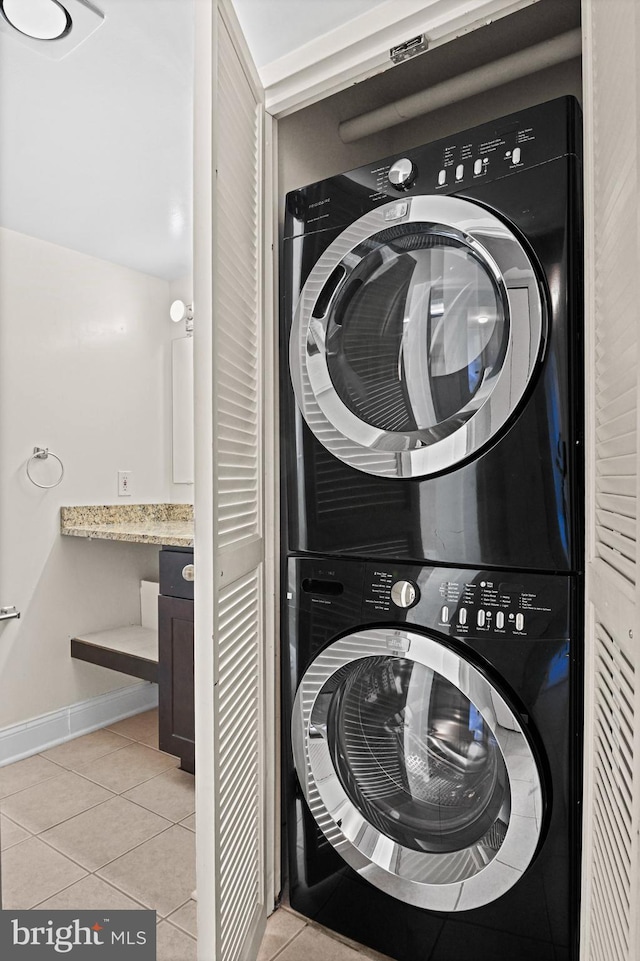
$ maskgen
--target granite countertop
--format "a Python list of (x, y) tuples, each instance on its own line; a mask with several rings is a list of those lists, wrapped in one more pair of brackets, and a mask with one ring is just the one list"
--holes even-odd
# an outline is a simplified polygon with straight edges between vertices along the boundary
[(130, 504), (126, 505), (101, 505), (66, 507), (60, 509), (61, 535), (138, 543), (188, 547), (193, 547), (194, 537), (193, 506), (185, 504)]

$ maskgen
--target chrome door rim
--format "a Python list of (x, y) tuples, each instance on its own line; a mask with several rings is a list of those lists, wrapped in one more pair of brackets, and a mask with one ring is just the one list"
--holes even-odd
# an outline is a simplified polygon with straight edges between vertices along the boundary
[[(404, 902), (424, 908), (448, 911), (468, 910), (489, 903), (508, 891), (522, 876), (530, 864), (539, 843), (543, 803), (542, 784), (536, 760), (518, 717), (493, 685), (462, 656), (428, 636), (403, 630), (384, 629), (358, 631), (333, 642), (315, 659), (303, 677), (295, 697), (291, 724), (294, 764), (311, 813), (326, 837), (349, 865), (371, 883)], [(369, 823), (348, 797), (335, 770), (325, 737), (310, 737), (311, 716), (318, 694), (331, 677), (351, 662), (377, 656), (408, 658), (431, 669), (456, 686), (479, 710), (499, 745), (508, 774), (511, 793), (511, 809), (505, 838), (493, 859), (472, 876), (451, 882), (452, 854), (419, 853), (392, 840)], [(474, 844), (467, 850), (453, 853), (473, 855)]]
[[(543, 339), (543, 306), (537, 278), (529, 257), (512, 231), (493, 214), (472, 202), (455, 197), (418, 196), (411, 199), (385, 204), (355, 221), (324, 252), (312, 270), (302, 290), (294, 316), (290, 340), (290, 370), (296, 400), (309, 427), (326, 449), (350, 466), (367, 473), (400, 479), (438, 474), (482, 450), (503, 427), (523, 397), (541, 351)], [(504, 362), (489, 396), (480, 398), (478, 410), (463, 424), (447, 436), (426, 446), (418, 437), (377, 428), (362, 421), (340, 399), (331, 380), (324, 347), (326, 331), (322, 321), (312, 316), (316, 302), (332, 272), (362, 241), (393, 226), (419, 222), (443, 226), (443, 231), (453, 232), (481, 260), (508, 302), (509, 334)]]

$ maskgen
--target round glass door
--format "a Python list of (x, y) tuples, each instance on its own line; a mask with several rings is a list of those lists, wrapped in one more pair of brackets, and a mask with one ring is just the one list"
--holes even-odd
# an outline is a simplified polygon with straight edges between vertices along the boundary
[(372, 883), (410, 903), (441, 910), (465, 910), (491, 901), (514, 884), (531, 861), (539, 838), (542, 803), (540, 775), (521, 724), (497, 690), (472, 665), (434, 639), (402, 631), (363, 631), (337, 641), (318, 657), (299, 686), (292, 724), (295, 764), (314, 818), (343, 857)]
[(510, 793), (504, 760), (496, 740), (475, 706), (457, 687), (430, 669), (405, 658), (383, 656), (358, 660), (326, 683), (311, 715), (311, 726), (317, 729), (325, 725), (333, 763), (343, 788), (355, 806), (388, 837), (415, 851), (441, 852), (456, 851), (477, 844), (484, 846), (486, 859), (493, 857), (506, 831), (510, 807)]
[[(392, 477), (423, 476), (445, 470), (479, 450), (504, 425), (525, 391), (542, 343), (541, 301), (533, 269), (516, 237), (490, 213), (464, 200), (441, 197), (418, 197), (401, 205), (389, 204), (361, 218), (329, 247), (310, 275), (301, 296), (292, 330), (290, 357), (293, 384), (301, 410), (318, 439), (337, 456), (359, 469)], [(406, 211), (399, 223), (385, 223), (399, 209)]]
[(379, 233), (355, 249), (351, 256), (360, 260), (333, 298), (327, 315), (326, 353), (329, 376), (343, 404), (369, 426), (404, 435), (418, 433), (424, 444), (431, 444), (459, 428), (488, 396), (504, 360), (508, 338), (508, 309), (500, 288), (479, 256), (464, 244), (433, 226), (411, 224)]

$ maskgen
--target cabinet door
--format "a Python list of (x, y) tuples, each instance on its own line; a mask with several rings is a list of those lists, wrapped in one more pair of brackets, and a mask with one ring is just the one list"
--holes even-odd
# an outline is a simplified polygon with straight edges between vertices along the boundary
[(195, 753), (194, 732), (194, 608), (193, 601), (184, 599), (160, 595), (158, 627), (159, 659), (158, 677), (159, 687), (159, 743), (160, 749), (181, 759), (181, 768), (194, 774)]
[(275, 387), (269, 343), (274, 338), (264, 281), (273, 271), (264, 264), (265, 202), (265, 120), (262, 91), (229, 0), (202, 0), (196, 4), (196, 49), (194, 298), (198, 315), (194, 331), (194, 365), (196, 405), (195, 452), (196, 759), (198, 955), (204, 961), (249, 961), (256, 958), (266, 919), (268, 896), (265, 852), (269, 834), (268, 817), (273, 808), (271, 779), (275, 765), (265, 759), (276, 741), (267, 706), (266, 664), (273, 664), (274, 626), (267, 614), (276, 592), (265, 586), (274, 569), (273, 538), (264, 537), (270, 526), (266, 483), (271, 483), (277, 459), (265, 446), (275, 436), (268, 398)]

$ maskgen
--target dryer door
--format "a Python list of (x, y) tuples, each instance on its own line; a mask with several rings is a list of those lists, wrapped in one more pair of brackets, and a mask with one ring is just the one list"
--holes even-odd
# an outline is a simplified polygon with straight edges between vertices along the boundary
[(542, 349), (543, 317), (541, 293), (531, 261), (515, 235), (502, 221), (477, 204), (455, 197), (421, 196), (383, 205), (359, 219), (329, 246), (309, 275), (298, 302), (290, 339), (290, 371), (298, 404), (315, 437), (338, 458), (364, 472), (396, 478), (421, 477), (446, 471), (484, 448), (503, 427), (523, 397)]
[(383, 629), (353, 633), (334, 642), (315, 659), (302, 680), (293, 705), (292, 736), (295, 766), (309, 807), (320, 828), (342, 857), (369, 882), (406, 903), (440, 911), (460, 911), (478, 907), (500, 897), (517, 882), (533, 859), (540, 837), (543, 802), (540, 771), (520, 722), (497, 688), (461, 656), (432, 638), (403, 630)]

